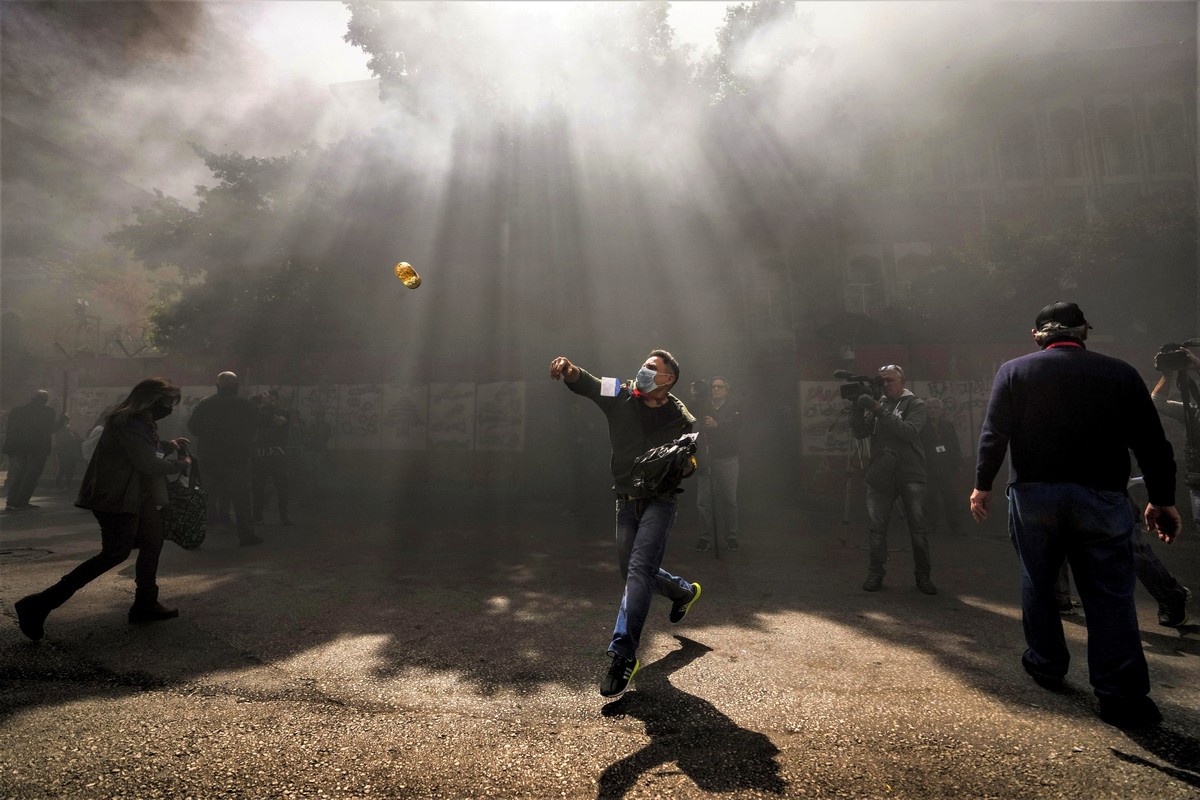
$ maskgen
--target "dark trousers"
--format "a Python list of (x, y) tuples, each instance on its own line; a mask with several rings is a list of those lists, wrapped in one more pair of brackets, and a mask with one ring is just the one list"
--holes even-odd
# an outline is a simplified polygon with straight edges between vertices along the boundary
[(917, 577), (929, 577), (931, 569), (930, 553), (924, 512), (926, 484), (922, 482), (900, 482), (886, 492), (867, 487), (867, 509), (869, 521), (868, 537), (869, 553), (869, 574), (881, 576), (885, 574), (885, 565), (888, 559), (887, 536), (888, 523), (895, 501), (899, 499), (903, 507), (910, 535), (914, 562), (914, 572)]
[(9, 465), (7, 499), (7, 506), (20, 506), (28, 503), (36, 489), (44, 469), (49, 454), (39, 453), (9, 454)]
[(1065, 640), (1055, 589), (1064, 560), (1069, 562), (1084, 609), (1088, 633), (1087, 653), (1090, 679), (1097, 697), (1127, 700), (1146, 696), (1150, 689), (1147, 665), (1142, 648), (1134, 599), (1136, 572), (1134, 551), (1136, 532), (1133, 511), (1124, 492), (1101, 491), (1075, 484), (1026, 483), (1009, 486), (1009, 529), (1020, 558), (1022, 574), (1022, 620), (1028, 648), (1022, 660), (1031, 671), (1058, 678), (1066, 674), (1070, 657)]
[(84, 463), (81, 459), (66, 457), (59, 458), (59, 466), (55, 481), (56, 488), (78, 488), (75, 479), (76, 473), (79, 466)]
[(214, 463), (210, 461), (203, 461), (203, 474), (209, 494), (209, 518), (216, 518), (220, 511), (232, 506), (239, 535), (253, 534), (254, 528), (250, 497), (250, 466), (248, 461), (242, 464)]
[(79, 565), (43, 594), (51, 609), (59, 606), (76, 592), (98, 577), (126, 560), (135, 546), (138, 550), (135, 566), (136, 597), (140, 600), (153, 602), (158, 592), (156, 577), (163, 540), (160, 512), (154, 507), (151, 497), (144, 497), (139, 513), (113, 513), (92, 511), (100, 525), (102, 547), (101, 552)]
[(929, 476), (927, 483), (926, 519), (931, 529), (935, 527), (933, 524), (934, 518), (941, 517), (948, 531), (953, 534), (960, 535), (964, 533), (964, 520), (968, 505), (967, 499), (969, 493), (960, 489), (955, 476), (951, 475), (942, 476)]
[(281, 519), (287, 519), (289, 503), (289, 479), (287, 458), (282, 455), (271, 455), (254, 459), (253, 465), (253, 506), (255, 519), (261, 519), (264, 510), (266, 485), (269, 480), (273, 484), (278, 502), (278, 511)]

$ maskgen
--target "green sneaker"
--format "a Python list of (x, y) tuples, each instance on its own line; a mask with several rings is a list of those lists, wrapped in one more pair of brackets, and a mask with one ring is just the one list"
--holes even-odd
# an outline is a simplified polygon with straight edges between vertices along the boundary
[(692, 582), (693, 594), (688, 601), (678, 600), (673, 603), (669, 618), (672, 623), (677, 623), (683, 620), (692, 606), (701, 597), (701, 587), (699, 583)]

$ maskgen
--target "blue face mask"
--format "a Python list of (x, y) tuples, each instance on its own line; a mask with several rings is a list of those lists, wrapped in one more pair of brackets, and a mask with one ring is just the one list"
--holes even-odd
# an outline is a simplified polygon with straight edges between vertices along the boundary
[(649, 393), (658, 388), (655, 379), (657, 373), (645, 367), (642, 367), (638, 372), (634, 380), (634, 385), (637, 390), (643, 393)]

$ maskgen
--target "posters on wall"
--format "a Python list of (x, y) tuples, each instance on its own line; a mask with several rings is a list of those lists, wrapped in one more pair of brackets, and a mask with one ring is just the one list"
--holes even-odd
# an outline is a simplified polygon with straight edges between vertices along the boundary
[(75, 390), (67, 404), (67, 412), (71, 418), (70, 427), (82, 436), (86, 437), (101, 413), (126, 397), (130, 388), (100, 387), (98, 388), (80, 388)]
[[(249, 399), (271, 390), (278, 392), (280, 407), (295, 410), (304, 425), (310, 424), (320, 410), (333, 426), (332, 449), (376, 449), (414, 451), (441, 449), (492, 451), (523, 451), (525, 447), (526, 387), (524, 380), (477, 384), (472, 383), (315, 385), (293, 386), (258, 384), (243, 387), (239, 394)], [(67, 406), (75, 427), (83, 436), (99, 413), (127, 396), (128, 387), (88, 387), (74, 390)], [(181, 402), (173, 414), (160, 422), (160, 437), (166, 439), (187, 435), (186, 424), (198, 402), (216, 392), (213, 386), (183, 386)]]
[(475, 383), (431, 383), (429, 387), (429, 417), (428, 438), (431, 449), (471, 449), (474, 443), (475, 417)]
[(339, 385), (336, 420), (333, 436), (333, 448), (338, 449), (379, 449), (381, 445), (380, 434), (380, 423), (383, 394), (383, 386), (376, 384)]
[(525, 386), (523, 382), (500, 382), (476, 385), (476, 418), (475, 449), (482, 451), (524, 451)]
[(427, 446), (427, 435), (429, 415), (429, 395), (427, 386), (389, 385), (384, 387), (381, 422), (381, 447), (386, 450), (425, 450)]

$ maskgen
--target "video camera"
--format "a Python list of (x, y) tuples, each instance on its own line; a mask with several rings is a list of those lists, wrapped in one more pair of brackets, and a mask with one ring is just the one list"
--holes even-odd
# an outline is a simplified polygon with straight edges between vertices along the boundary
[(1159, 352), (1154, 355), (1154, 368), (1163, 372), (1181, 372), (1190, 368), (1191, 364), (1187, 353), (1183, 352), (1183, 348), (1192, 348), (1200, 346), (1200, 339), (1191, 339), (1181, 343), (1169, 343), (1161, 346)]
[(712, 399), (712, 391), (711, 386), (708, 381), (702, 380), (697, 380), (690, 383), (690, 392), (693, 399), (699, 403), (710, 403)]
[(833, 377), (848, 382), (839, 387), (840, 396), (845, 400), (854, 401), (866, 394), (877, 401), (883, 396), (883, 378), (879, 376), (869, 376), (857, 375), (845, 370), (836, 370)]

